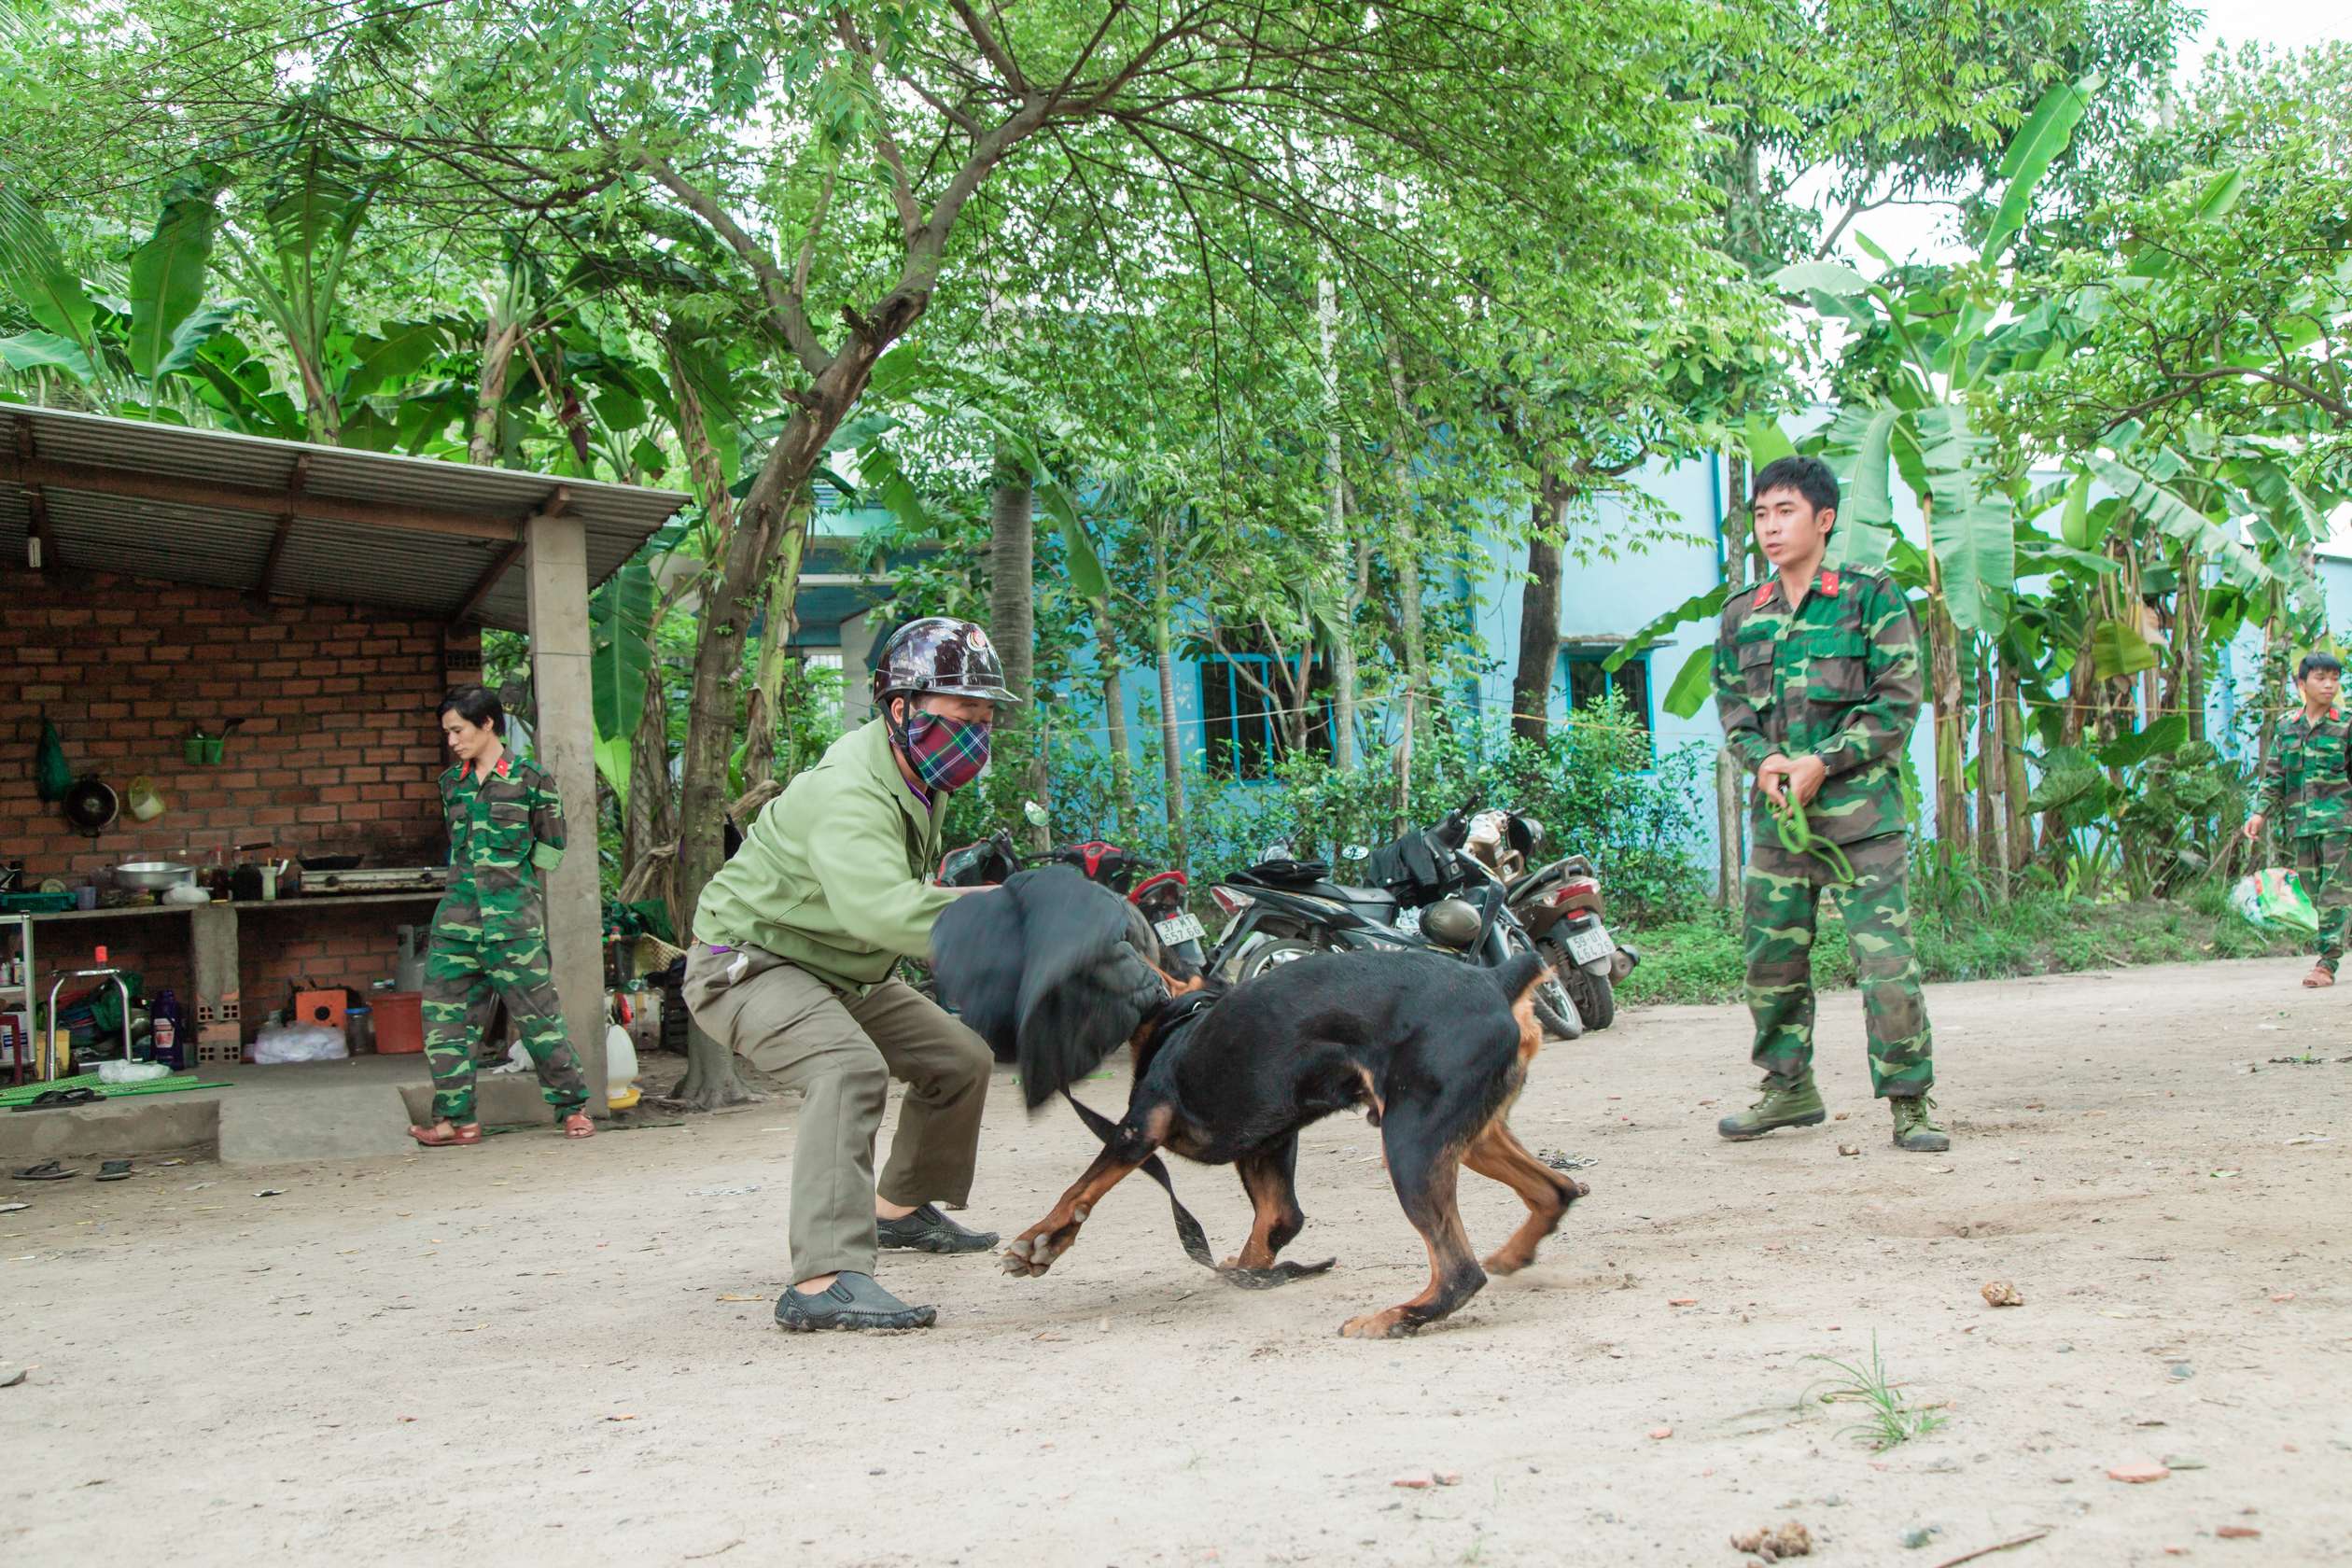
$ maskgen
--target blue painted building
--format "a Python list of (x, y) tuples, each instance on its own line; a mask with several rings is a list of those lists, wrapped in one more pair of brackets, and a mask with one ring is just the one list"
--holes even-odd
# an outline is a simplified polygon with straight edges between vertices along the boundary
[[(1711, 758), (1721, 738), (1712, 700), (1686, 720), (1664, 710), (1665, 693), (1689, 657), (1713, 644), (1714, 620), (1685, 625), (1610, 675), (1601, 663), (1649, 623), (1722, 581), (1720, 524), (1729, 504), (1725, 460), (1711, 456), (1645, 469), (1632, 480), (1650, 505), (1639, 517), (1624, 500), (1607, 500), (1572, 525), (1562, 576), (1559, 658), (1548, 717), (1558, 722), (1611, 686), (1650, 729), (1660, 755), (1697, 746)], [(889, 565), (861, 554), (860, 541), (880, 517), (834, 503), (819, 511), (804, 583), (794, 645), (815, 662), (839, 662), (847, 672), (844, 721), (856, 723), (867, 717), (862, 678), (877, 630), (870, 612), (889, 593)], [(1519, 640), (1524, 553), (1499, 518), (1471, 574), (1429, 586), (1432, 599), (1449, 593), (1467, 609), (1473, 645), (1463, 651), (1477, 673), (1449, 697), (1493, 725), (1506, 725)], [(1254, 689), (1223, 660), (1183, 658), (1175, 680), (1175, 719), (1188, 756), (1220, 776), (1248, 779), (1262, 773), (1274, 752), (1273, 723)], [(2209, 733), (2228, 749), (2242, 735), (2260, 658), (2260, 638), (2249, 631), (2222, 658), (2209, 693)], [(1122, 688), (1130, 743), (1139, 751), (1156, 738), (1157, 672), (1146, 665), (1126, 671)], [(2319, 552), (2332, 624), (2352, 612), (2352, 546)], [(1057, 731), (1102, 741), (1108, 731), (1087, 691), (1057, 716)], [(1933, 776), (1932, 741), (1924, 707), (1911, 745), (1916, 777)], [(1907, 491), (1897, 487), (1897, 526), (1916, 541), (1923, 523)], [(1714, 861), (1714, 802), (1693, 802), (1708, 861)], [(1365, 725), (1385, 718), (1385, 706), (1366, 706)], [(1388, 738), (1376, 733), (1361, 738), (1375, 748)]]

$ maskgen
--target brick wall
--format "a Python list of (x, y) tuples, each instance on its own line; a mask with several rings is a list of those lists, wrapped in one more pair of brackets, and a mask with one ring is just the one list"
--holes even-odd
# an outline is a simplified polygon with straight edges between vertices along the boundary
[[(443, 687), (441, 625), (358, 608), (319, 604), (259, 605), (232, 593), (83, 573), (44, 573), (0, 571), (7, 609), (0, 633), (0, 733), (14, 739), (17, 765), (0, 768), (0, 860), (23, 860), (33, 882), (50, 875), (77, 882), (128, 861), (163, 859), (207, 865), (238, 844), (268, 840), (283, 854), (364, 853), (376, 864), (427, 864), (445, 847), (435, 781), (442, 754), (432, 707)], [(95, 843), (69, 833), (57, 807), (36, 799), (31, 765), (44, 711), (58, 726), (77, 776), (95, 774), (125, 795), (133, 776), (150, 777), (166, 801), (165, 815), (145, 825), (124, 817)], [(181, 742), (199, 723), (212, 735), (232, 717), (245, 719), (217, 767), (187, 764)]]
[[(377, 866), (433, 863), (446, 851), (435, 781), (443, 761), (433, 707), (444, 686), (443, 626), (366, 609), (325, 604), (259, 604), (233, 593), (78, 572), (35, 573), (0, 569), (0, 742), (14, 749), (0, 770), (0, 861), (22, 860), (30, 887), (52, 875), (77, 885), (129, 861), (169, 859), (206, 868), (245, 843), (268, 841), (279, 855), (357, 853)], [(248, 1039), (294, 976), (361, 988), (393, 972), (396, 924), (428, 921), (430, 903), (246, 912), (241, 918), (240, 959)], [(161, 915), (42, 924), (37, 938), (42, 969), (85, 964), (103, 943), (112, 962), (144, 973), (150, 991), (169, 987), (192, 1009), (186, 917)], [(37, 800), (32, 764), (44, 714), (57, 724), (76, 776), (98, 776), (127, 798), (119, 821), (95, 842), (70, 832), (57, 805)], [(217, 766), (187, 764), (181, 742), (199, 723), (212, 735), (236, 716), (245, 719)], [(147, 824), (133, 822), (126, 807), (130, 781), (146, 775), (166, 800), (165, 814)]]

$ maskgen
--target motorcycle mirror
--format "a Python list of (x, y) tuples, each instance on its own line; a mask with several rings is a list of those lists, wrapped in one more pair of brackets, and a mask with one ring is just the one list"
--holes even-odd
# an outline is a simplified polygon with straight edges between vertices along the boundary
[(1293, 859), (1291, 847), (1287, 844), (1277, 842), (1264, 847), (1260, 853), (1260, 861), (1268, 861)]
[(1342, 859), (1349, 861), (1360, 861), (1369, 859), (1370, 850), (1363, 845), (1349, 845), (1342, 851)]
[(1022, 804), (1022, 813), (1025, 819), (1030, 825), (1042, 827), (1048, 825), (1050, 819), (1047, 809), (1036, 801), (1025, 799)]

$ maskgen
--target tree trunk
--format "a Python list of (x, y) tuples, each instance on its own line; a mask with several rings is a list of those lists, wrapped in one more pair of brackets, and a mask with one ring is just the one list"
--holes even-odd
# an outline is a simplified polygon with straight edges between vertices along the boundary
[(2259, 780), (2263, 776), (2273, 754), (2288, 672), (2288, 649), (2282, 613), (2275, 608), (2264, 623), (2264, 644), (2260, 665), (2258, 753), (2254, 777)]
[(1169, 581), (1164, 545), (1155, 539), (1154, 548), (1152, 615), (1159, 701), (1164, 777), (1164, 806), (1170, 835), (1170, 854), (1176, 868), (1190, 873), (1181, 728), (1177, 719), (1175, 667), (1169, 600)]
[[(646, 693), (640, 721), (633, 737), (628, 801), (623, 823), (622, 861), (626, 875), (655, 851), (675, 854), (679, 819), (669, 763), (665, 672), (657, 657), (648, 675)], [(668, 912), (674, 932), (683, 934), (688, 913), (672, 897)], [(673, 892), (678, 882), (674, 875), (666, 879)]]
[[(1034, 707), (1034, 497), (1026, 470), (1008, 452), (1000, 451), (996, 463), (990, 509), (990, 633), (1003, 664), (1007, 688), (1022, 700), (998, 714), (999, 745), (1015, 770), (1022, 790), (1043, 804), (1048, 794), (1041, 722)], [(1050, 847), (1050, 830), (1023, 820), (1017, 832), (1030, 852), (1041, 851)]]
[(2207, 730), (2202, 663), (2204, 628), (2202, 595), (2202, 562), (2194, 552), (2184, 553), (2176, 601), (2172, 637), (2173, 674), (2169, 705), (2187, 718), (2190, 740), (2196, 743), (2206, 739)]
[(1392, 349), (1387, 359), (1392, 394), (1398, 418), (1397, 434), (1392, 449), (1391, 463), (1395, 511), (1390, 540), (1397, 580), (1398, 611), (1406, 675), (1405, 705), (1407, 728), (1427, 721), (1430, 693), (1413, 462), (1418, 427), (1411, 417), (1400, 362)]
[(1096, 626), (1107, 737), (1112, 761), (1115, 824), (1123, 833), (1135, 824), (1137, 814), (1122, 681), (1123, 668), (1108, 599), (1093, 600), (1092, 612)]
[(1979, 864), (1995, 889), (2006, 898), (2009, 863), (2007, 794), (2008, 772), (1999, 735), (1999, 707), (1993, 695), (1992, 659), (1981, 648), (1972, 664), (1977, 712), (1977, 751), (1978, 789), (1977, 841)]
[(2011, 655), (2005, 650), (2000, 656), (1997, 691), (1998, 716), (1997, 735), (2005, 780), (2004, 800), (2008, 866), (2012, 871), (2021, 871), (2030, 863), (2033, 851), (2031, 818), (2027, 806), (2028, 786), (2019, 672)]
[(1337, 314), (1336, 287), (1325, 255), (1325, 267), (1318, 273), (1318, 322), (1325, 435), (1324, 471), (1329, 547), (1337, 553), (1340, 567), (1341, 607), (1332, 656), (1336, 702), (1331, 750), (1335, 766), (1343, 772), (1353, 765), (1356, 710), (1357, 659), (1354, 644), (1354, 614), (1363, 595), (1358, 584), (1368, 570), (1368, 559), (1360, 544), (1352, 549), (1347, 534), (1347, 500), (1336, 346)]
[(1547, 736), (1549, 705), (1558, 677), (1562, 539), (1569, 490), (1547, 469), (1541, 475), (1538, 496), (1533, 504), (1526, 581), (1522, 591), (1520, 644), (1512, 691), (1512, 730), (1516, 735), (1541, 744)]
[[(1718, 906), (1730, 909), (1740, 895), (1744, 861), (1747, 778), (1729, 747), (1718, 748), (1715, 765), (1718, 849)], [(1748, 584), (1745, 543), (1751, 512), (1744, 503), (1747, 466), (1743, 455), (1726, 454), (1727, 511), (1719, 521), (1722, 534), (1721, 575), (1734, 598)]]
[(1964, 777), (1966, 717), (1960, 673), (1959, 631), (1951, 617), (1940, 585), (1939, 572), (1931, 554), (1929, 558), (1928, 638), (1930, 644), (1937, 831), (1939, 855), (1945, 864), (1959, 863), (1970, 853), (1970, 833)]
[(497, 431), (500, 410), (506, 391), (512, 357), (520, 340), (518, 329), (500, 320), (498, 312), (494, 311), (488, 323), (478, 380), (476, 407), (471, 420), (468, 452), (469, 463), (485, 467), (496, 462), (498, 451)]
[(797, 622), (792, 608), (796, 600), (804, 530), (793, 530), (779, 555), (767, 595), (764, 635), (745, 716), (746, 736), (741, 789), (745, 792), (776, 777), (776, 760), (783, 715), (779, 707), (781, 688), (790, 658), (790, 640)]

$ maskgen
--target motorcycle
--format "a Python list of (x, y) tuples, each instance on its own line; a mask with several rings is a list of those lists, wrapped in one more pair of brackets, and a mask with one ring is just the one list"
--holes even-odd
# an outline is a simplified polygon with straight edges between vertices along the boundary
[[(1150, 924), (1163, 949), (1184, 972), (1179, 979), (1204, 972), (1206, 961), (1202, 947), (1206, 929), (1187, 908), (1189, 883), (1183, 871), (1169, 869), (1136, 878), (1149, 867), (1126, 848), (1102, 841), (1057, 846), (1041, 853), (1025, 854), (1016, 848), (1009, 831), (1000, 830), (985, 840), (950, 851), (943, 858), (937, 880), (945, 886), (972, 887), (1000, 884), (1018, 870), (1044, 864), (1067, 864), (1091, 880), (1128, 899)], [(1025, 802), (1024, 816), (1032, 825), (1044, 826), (1047, 814), (1035, 802)]]
[(1508, 895), (1512, 909), (1553, 967), (1589, 1030), (1607, 1029), (1615, 1019), (1615, 989), (1641, 960), (1638, 949), (1618, 943), (1607, 928), (1601, 884), (1592, 863), (1584, 856), (1570, 856), (1522, 875), (1510, 883)]
[[(1367, 887), (1336, 883), (1324, 862), (1295, 861), (1282, 846), (1268, 847), (1261, 861), (1211, 887), (1211, 897), (1229, 918), (1208, 959), (1209, 970), (1242, 983), (1283, 963), (1324, 951), (1414, 949), (1445, 953), (1485, 967), (1496, 967), (1516, 954), (1537, 951), (1533, 938), (1511, 911), (1504, 879), (1466, 849), (1474, 824), (1466, 805), (1429, 830), (1407, 835), (1376, 851), (1350, 846), (1341, 858), (1361, 867)], [(1571, 996), (1556, 980), (1547, 980), (1535, 992), (1537, 1021), (1555, 1037), (1574, 1040), (1585, 1029)], [(1501, 812), (1502, 831), (1528, 852), (1541, 837), (1539, 822)]]

